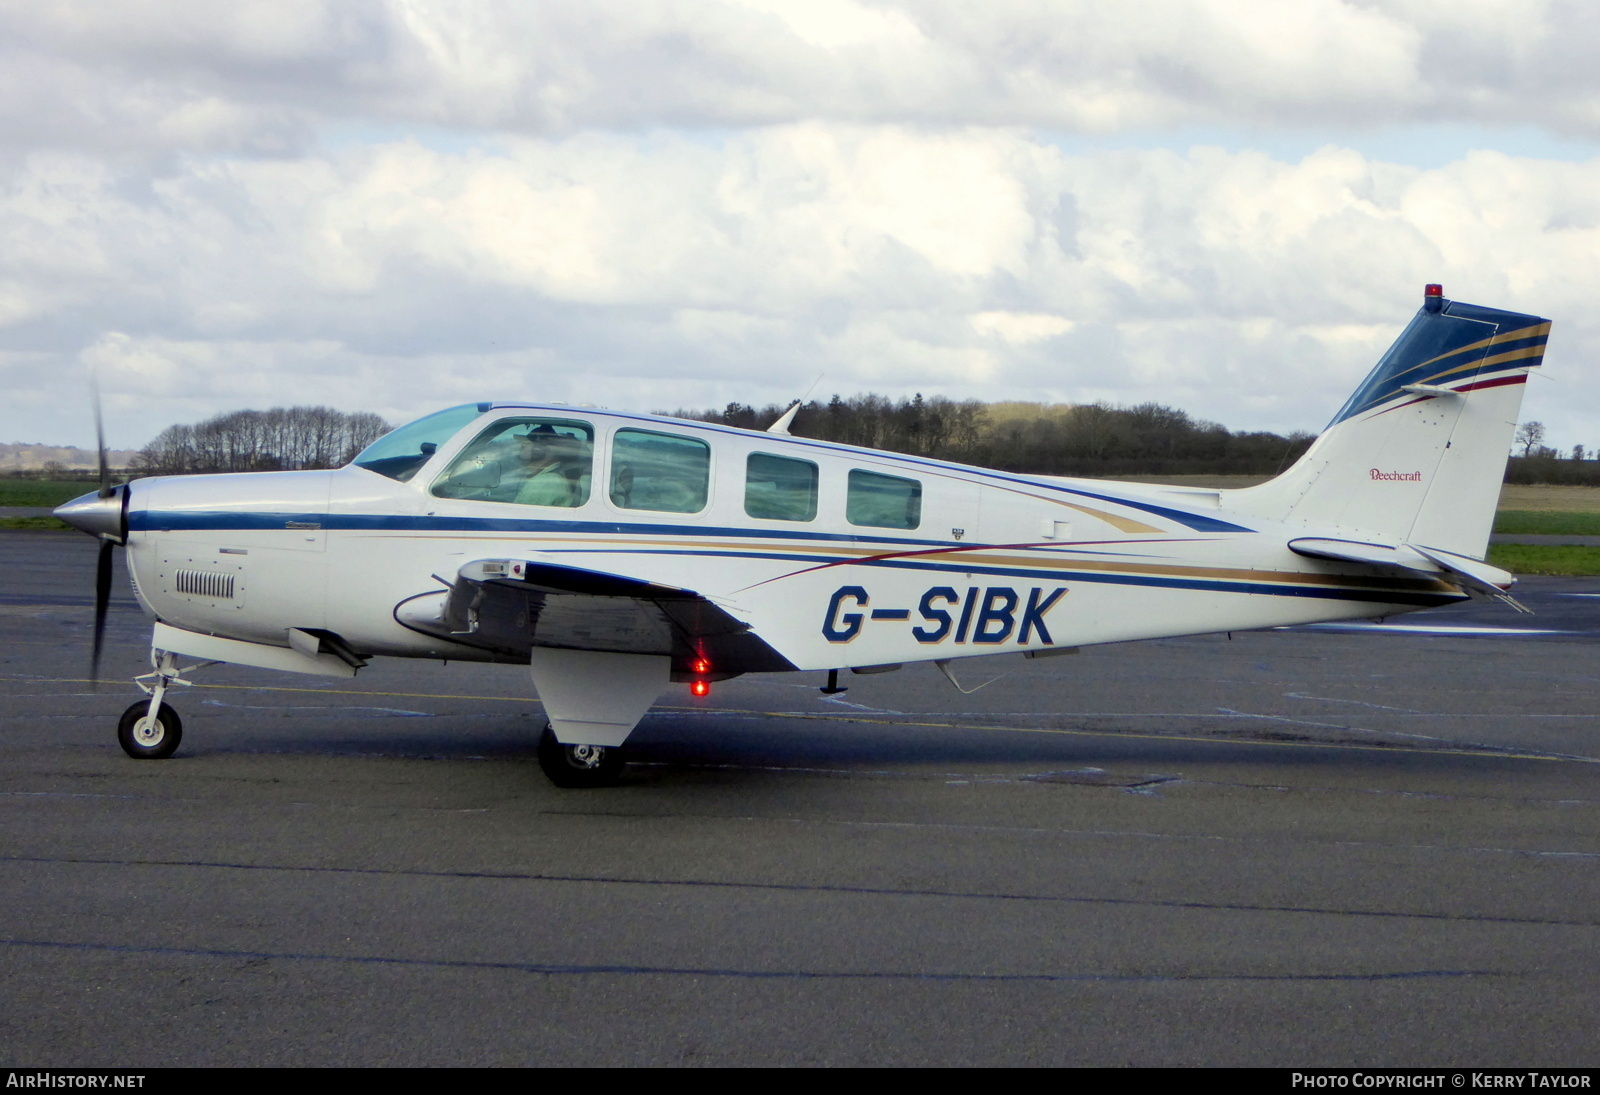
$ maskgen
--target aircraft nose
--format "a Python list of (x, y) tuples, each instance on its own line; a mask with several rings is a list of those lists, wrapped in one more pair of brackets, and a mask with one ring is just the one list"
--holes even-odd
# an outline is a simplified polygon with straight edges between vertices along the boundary
[(120, 541), (126, 538), (125, 520), (126, 486), (118, 486), (108, 497), (101, 497), (98, 492), (90, 492), (54, 508), (53, 514), (56, 518), (83, 532)]

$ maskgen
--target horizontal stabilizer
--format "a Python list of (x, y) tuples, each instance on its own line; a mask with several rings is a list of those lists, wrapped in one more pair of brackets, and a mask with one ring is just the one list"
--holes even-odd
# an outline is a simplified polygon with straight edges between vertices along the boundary
[(1321, 538), (1297, 538), (1288, 544), (1292, 551), (1304, 556), (1382, 566), (1395, 566), (1426, 573), (1437, 573), (1442, 567), (1424, 554), (1406, 545), (1392, 546), (1363, 542)]
[(1515, 575), (1479, 560), (1438, 549), (1404, 544), (1394, 546), (1358, 541), (1305, 537), (1290, 541), (1288, 545), (1292, 551), (1304, 556), (1378, 566), (1396, 567), (1413, 572), (1442, 576), (1475, 594), (1497, 598), (1524, 612), (1529, 611), (1506, 593), (1515, 582)]

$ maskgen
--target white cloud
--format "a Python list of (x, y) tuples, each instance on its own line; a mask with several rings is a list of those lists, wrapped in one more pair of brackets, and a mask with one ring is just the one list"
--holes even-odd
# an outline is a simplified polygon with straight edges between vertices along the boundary
[[(60, 440), (81, 440), (81, 364), (101, 368), (120, 445), (139, 444), (165, 424), (247, 405), (318, 402), (406, 417), (465, 398), (532, 395), (642, 409), (786, 400), (825, 372), (824, 390), (940, 393), (954, 397), (1167, 402), (1236, 428), (1317, 428), (1330, 416), (1415, 307), (1422, 282), (1439, 279), (1458, 298), (1541, 313), (1558, 320), (1551, 358), (1565, 390), (1529, 411), (1568, 444), (1593, 432), (1584, 413), (1600, 384), (1568, 365), (1600, 350), (1600, 327), (1586, 309), (1600, 265), (1600, 162), (1560, 164), (1478, 153), (1433, 171), (1386, 165), (1331, 147), (1294, 163), (1212, 149), (1069, 156), (1015, 131), (803, 124), (733, 135), (714, 145), (679, 138), (593, 135), (511, 142), (500, 155), (442, 153), (406, 142), (299, 160), (180, 160), (155, 177), (109, 169), (84, 155), (38, 154), (12, 173), (0, 202), (0, 291), (1, 344), (13, 353), (6, 382), (52, 393)], [(37, 402), (0, 413), (0, 436), (36, 432)]]
[(529, 395), (643, 408), (787, 400), (825, 372), (822, 388), (1028, 399), (1158, 399), (1235, 427), (1314, 428), (1327, 419), (1414, 307), (1420, 284), (1438, 279), (1461, 298), (1555, 317), (1551, 367), (1565, 384), (1532, 387), (1529, 407), (1562, 443), (1600, 444), (1584, 408), (1600, 393), (1575, 365), (1600, 349), (1600, 327), (1586, 312), (1600, 273), (1600, 160), (1551, 162), (1481, 150), (1425, 168), (1382, 161), (1339, 138), (1303, 156), (1202, 147), (1072, 149), (1061, 134), (1155, 134), (1176, 128), (1338, 135), (1377, 127), (1518, 126), (1600, 141), (1600, 87), (1590, 55), (1600, 10), (1573, 0), (1439, 4), (1345, 0), (1153, 0), (1137, 5), (1025, 0), (807, 0), (488, 0), (484, 3), (140, 0), (117, 4), (0, 0), (0, 379), (8, 386), (0, 439), (49, 427), (60, 440), (84, 442), (80, 378), (90, 362), (104, 370), (116, 444), (138, 444), (166, 424), (248, 404), (324, 402), (401, 417), (478, 396)]
[(1215, 125), (1348, 127), (1354, 130), (1456, 121), (1545, 127), (1566, 134), (1600, 139), (1600, 93), (1591, 63), (1600, 10), (1582, 0), (1368, 3), (1350, 0), (1147, 0), (1132, 6), (1077, 0), (998, 0), (978, 7), (964, 0), (613, 0), (579, 5), (560, 0), (493, 0), (467, 5), (426, 0), (390, 0), (353, 6), (328, 0), (131, 0), (113, 5), (74, 0), (42, 4), (8, 0), (0, 6), (0, 136), (17, 147), (209, 148), (273, 155), (304, 148), (317, 124), (347, 119), (556, 136), (593, 128), (738, 127), (814, 120), (889, 124), (1034, 126), (1080, 134)]
[(987, 311), (973, 314), (970, 318), (971, 325), (981, 333), (995, 336), (1009, 343), (1028, 344), (1062, 335), (1072, 330), (1074, 323), (1059, 316), (1040, 313), (1024, 313), (1001, 311)]

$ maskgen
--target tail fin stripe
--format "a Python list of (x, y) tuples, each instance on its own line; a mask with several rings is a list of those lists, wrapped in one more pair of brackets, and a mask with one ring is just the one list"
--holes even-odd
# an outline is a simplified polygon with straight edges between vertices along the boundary
[(1490, 338), (1455, 349), (1420, 363), (1416, 368), (1424, 367), (1465, 352), (1488, 348), (1526, 339), (1547, 339), (1552, 323), (1547, 322), (1498, 334)]
[[(1516, 374), (1487, 380), (1473, 380), (1472, 382), (1448, 389), (1449, 393), (1462, 394), (1476, 390), (1514, 384), (1526, 383), (1527, 371), (1520, 371)], [(1425, 394), (1385, 408), (1372, 415), (1373, 418), (1437, 397), (1431, 394)]]
[(1546, 343), (1542, 340), (1538, 343), (1525, 348), (1485, 358), (1480, 364), (1484, 368), (1506, 362), (1535, 358), (1542, 358)]
[(1528, 374), (1524, 372), (1509, 376), (1471, 383), (1452, 390), (1462, 393), (1507, 385), (1523, 384), (1527, 381)]
[(1536, 368), (1539, 362), (1531, 359), (1542, 359), (1545, 347), (1542, 343), (1536, 346), (1490, 357), (1436, 373), (1416, 383), (1435, 383), (1446, 377), (1470, 371), (1480, 375), (1485, 372), (1502, 371), (1496, 366), (1504, 366), (1508, 363), (1517, 362), (1530, 362), (1516, 367)]
[[(1435, 384), (1448, 377), (1464, 380), (1503, 370), (1508, 367), (1523, 369), (1536, 367), (1541, 363), (1545, 344), (1541, 343), (1490, 357), (1481, 358), (1426, 376), (1415, 376), (1424, 365), (1413, 366), (1390, 374), (1378, 385), (1371, 385), (1359, 406), (1347, 407), (1340, 420), (1380, 408), (1385, 402), (1406, 396), (1405, 388), (1406, 384)], [(1478, 347), (1486, 346), (1487, 342), (1479, 342)], [(1449, 353), (1441, 357), (1455, 356)]]

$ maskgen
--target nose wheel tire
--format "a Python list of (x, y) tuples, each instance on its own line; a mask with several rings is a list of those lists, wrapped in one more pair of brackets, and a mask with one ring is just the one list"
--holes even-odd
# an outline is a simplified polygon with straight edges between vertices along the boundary
[(141, 700), (128, 708), (121, 717), (118, 727), (118, 741), (125, 753), (135, 759), (165, 759), (173, 754), (181, 742), (182, 724), (175, 710), (164, 702), (160, 704), (157, 716), (153, 719), (149, 718), (149, 700)]
[(563, 745), (556, 737), (552, 728), (547, 725), (540, 739), (538, 754), (541, 769), (555, 786), (566, 788), (592, 788), (612, 785), (617, 782), (625, 762), (621, 747), (586, 745)]

